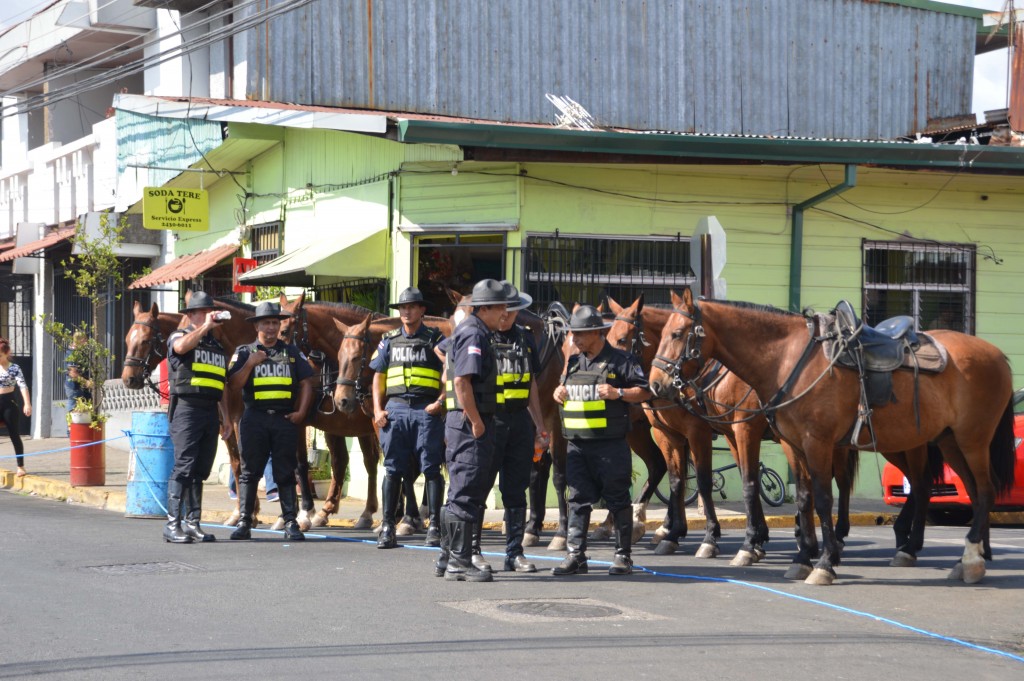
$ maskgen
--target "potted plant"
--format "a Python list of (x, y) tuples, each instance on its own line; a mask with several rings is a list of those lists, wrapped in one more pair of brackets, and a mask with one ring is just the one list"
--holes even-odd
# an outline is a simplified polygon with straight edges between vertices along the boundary
[(91, 320), (69, 325), (43, 315), (44, 328), (59, 347), (69, 348), (68, 363), (75, 366), (77, 375), (71, 379), (88, 390), (86, 396), (77, 396), (72, 404), (66, 404), (71, 444), (70, 469), (72, 486), (105, 485), (105, 453), (102, 442), (104, 438), (103, 388), (113, 356), (103, 338), (93, 331), (104, 328), (106, 305), (120, 297), (123, 280), (122, 263), (116, 252), (126, 225), (123, 219), (119, 224), (108, 212), (100, 215), (98, 233), (89, 235), (81, 223), (72, 238), (73, 254), (60, 264), (65, 268), (66, 276), (74, 282), (77, 294), (91, 301)]

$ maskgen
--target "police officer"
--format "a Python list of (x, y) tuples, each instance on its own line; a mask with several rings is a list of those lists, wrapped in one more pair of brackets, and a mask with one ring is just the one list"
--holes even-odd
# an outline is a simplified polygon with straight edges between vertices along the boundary
[(377, 549), (396, 548), (396, 512), (402, 493), (402, 479), (415, 474), (412, 457), (417, 457), (419, 468), (425, 476), (426, 498), (430, 523), (425, 544), (432, 547), (440, 544), (440, 510), (445, 486), (440, 469), (444, 458), (444, 424), (440, 417), (443, 411), (441, 384), (442, 363), (433, 350), (443, 337), (439, 330), (421, 324), (427, 305), (419, 288), (410, 287), (402, 291), (397, 302), (388, 306), (398, 309), (403, 326), (384, 334), (370, 362), (370, 368), (376, 372), (373, 383), (374, 424), (377, 428), (384, 455), (385, 474), (382, 483), (383, 519)]
[[(535, 449), (542, 451), (548, 447), (549, 439), (543, 427), (543, 421), (535, 379), (537, 372), (537, 351), (532, 334), (516, 321), (518, 311), (532, 304), (532, 297), (519, 291), (510, 282), (502, 282), (506, 292), (507, 312), (490, 339), (498, 367), (499, 382), (504, 398), (495, 415), (495, 439), (494, 454), (487, 487), (492, 488), (497, 478), (505, 510), (506, 556), (504, 567), (505, 571), (536, 572), (536, 566), (525, 559), (523, 547), (527, 507), (526, 492), (529, 485)], [(477, 523), (474, 559), (478, 554), (481, 523)]]
[(212, 298), (202, 290), (190, 293), (183, 311), (189, 325), (173, 331), (168, 340), (169, 400), (168, 416), (174, 453), (174, 464), (168, 481), (167, 522), (163, 530), (165, 540), (172, 543), (215, 542), (215, 535), (202, 531), (200, 524), (204, 480), (210, 475), (216, 452), (221, 420), (218, 415), (227, 411), (221, 409), (226, 378), (227, 356), (223, 346), (214, 338), (213, 331), (221, 323)]
[(501, 318), (506, 312), (506, 294), (503, 285), (494, 279), (484, 279), (474, 286), (472, 296), (473, 313), (457, 326), (451, 338), (446, 357), (446, 400), (448, 411), (445, 427), (447, 464), (450, 482), (447, 502), (441, 511), (441, 554), (435, 565), (435, 574), (451, 581), (492, 582), (492, 573), (472, 564), (472, 539), (489, 490), (491, 462), (494, 444), (494, 414), (503, 395), (499, 393), (497, 368), (490, 342), (490, 334), (499, 327)]
[(569, 488), (568, 555), (561, 564), (552, 569), (554, 576), (587, 573), (586, 539), (593, 504), (601, 497), (616, 521), (616, 549), (609, 575), (623, 575), (632, 573), (631, 549), (632, 521), (629, 491), (631, 479), (631, 455), (625, 438), (630, 426), (628, 403), (638, 403), (652, 398), (642, 369), (634, 356), (609, 345), (605, 338), (609, 326), (593, 306), (581, 305), (571, 314), (569, 326), (578, 354), (569, 357), (561, 385), (556, 388), (553, 398), (560, 404), (563, 432), (568, 442), (566, 476)]
[(297, 438), (312, 402), (313, 371), (304, 355), (293, 345), (279, 339), (280, 321), (290, 316), (281, 312), (279, 303), (263, 302), (256, 307), (255, 314), (246, 320), (255, 323), (258, 340), (248, 345), (239, 346), (229, 365), (229, 389), (242, 392), (245, 407), (239, 426), (241, 457), (241, 473), (237, 484), (242, 517), (230, 537), (233, 541), (250, 539), (258, 480), (269, 458), (272, 462), (273, 476), (279, 483), (278, 491), (285, 539), (293, 542), (305, 539), (296, 522), (297, 504), (295, 481)]

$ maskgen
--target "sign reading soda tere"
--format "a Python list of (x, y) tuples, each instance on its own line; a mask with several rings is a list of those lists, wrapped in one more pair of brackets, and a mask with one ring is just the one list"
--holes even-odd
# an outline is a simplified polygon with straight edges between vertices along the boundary
[(155, 187), (148, 187), (144, 189), (143, 206), (143, 226), (148, 230), (209, 231), (209, 211), (208, 192), (204, 190)]

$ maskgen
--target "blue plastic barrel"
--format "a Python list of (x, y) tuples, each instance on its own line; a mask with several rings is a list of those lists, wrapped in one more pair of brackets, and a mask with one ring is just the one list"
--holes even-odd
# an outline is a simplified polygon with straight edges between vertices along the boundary
[(126, 492), (126, 517), (166, 517), (167, 487), (174, 460), (174, 453), (169, 431), (168, 415), (162, 411), (134, 411), (132, 415), (132, 439), (133, 447), (130, 460)]

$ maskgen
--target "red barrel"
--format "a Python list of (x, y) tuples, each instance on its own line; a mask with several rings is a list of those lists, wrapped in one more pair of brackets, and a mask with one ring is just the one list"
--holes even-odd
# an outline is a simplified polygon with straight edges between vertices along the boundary
[(163, 359), (159, 364), (160, 378), (158, 387), (159, 389), (159, 402), (161, 406), (166, 407), (169, 405), (169, 372), (167, 359)]
[(93, 428), (91, 424), (70, 423), (70, 482), (71, 486), (105, 486), (105, 459), (104, 430), (102, 425), (98, 428)]

